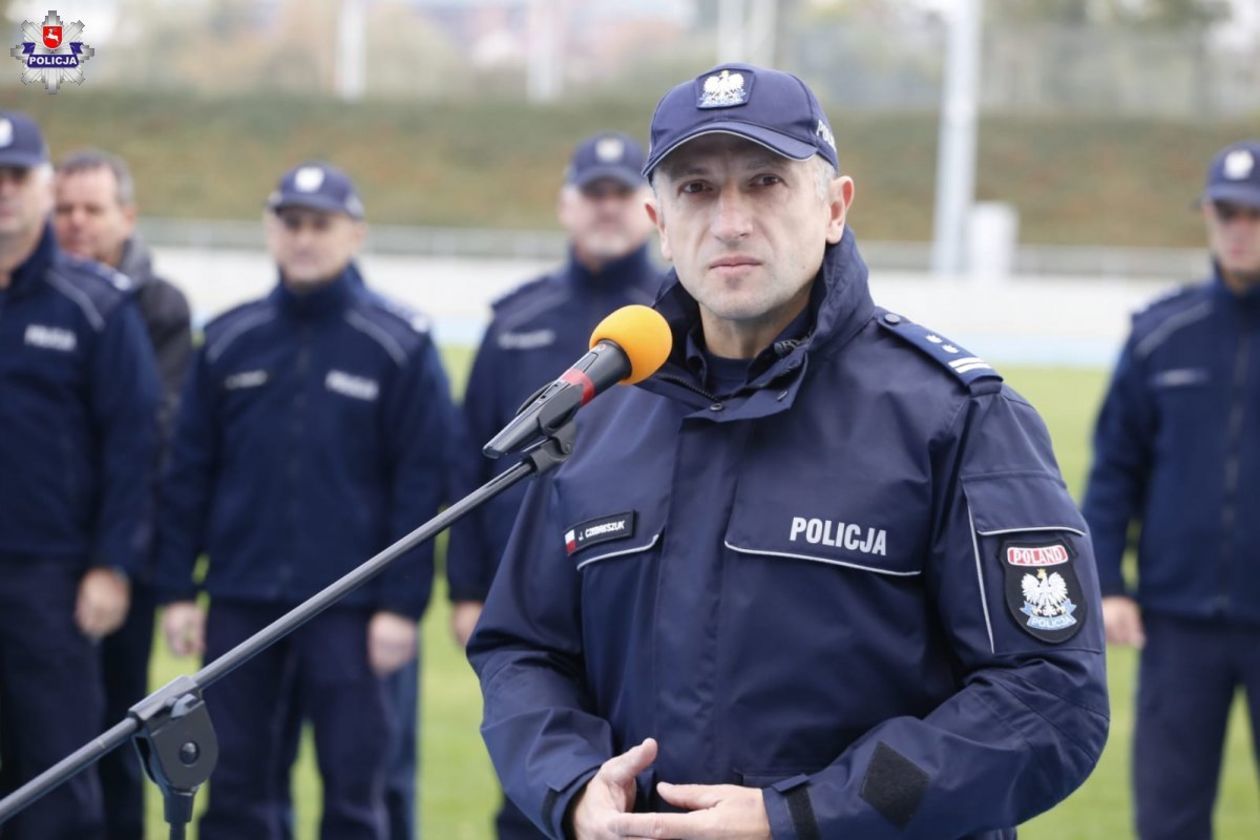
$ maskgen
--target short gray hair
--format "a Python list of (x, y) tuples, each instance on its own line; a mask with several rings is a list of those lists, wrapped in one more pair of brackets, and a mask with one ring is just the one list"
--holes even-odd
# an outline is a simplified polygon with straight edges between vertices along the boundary
[(132, 206), (135, 201), (135, 191), (134, 180), (129, 167), (121, 157), (99, 149), (90, 148), (72, 152), (62, 159), (56, 169), (58, 175), (69, 175), (102, 169), (107, 169), (113, 174), (116, 185), (116, 198), (120, 206)]

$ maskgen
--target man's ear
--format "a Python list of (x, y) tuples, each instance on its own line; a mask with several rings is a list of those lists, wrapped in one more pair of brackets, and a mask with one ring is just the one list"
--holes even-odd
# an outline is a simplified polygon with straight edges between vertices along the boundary
[(644, 206), (649, 218), (655, 226), (659, 235), (661, 252), (664, 259), (673, 260), (666, 228), (664, 212), (657, 198), (653, 196), (646, 201)]
[(839, 176), (831, 181), (828, 189), (829, 193), (828, 204), (829, 214), (826, 239), (829, 244), (836, 244), (842, 239), (847, 218), (847, 213), (853, 202), (855, 193), (855, 185), (853, 179), (848, 176)]

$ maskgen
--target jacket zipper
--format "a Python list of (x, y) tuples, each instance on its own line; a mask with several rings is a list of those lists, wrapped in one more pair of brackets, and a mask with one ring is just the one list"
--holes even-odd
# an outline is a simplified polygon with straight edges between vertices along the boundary
[(1239, 339), (1235, 357), (1231, 407), (1228, 416), (1224, 478), (1224, 503), (1222, 509), (1222, 552), (1221, 591), (1219, 602), (1223, 610), (1228, 608), (1230, 600), (1228, 580), (1234, 552), (1234, 533), (1237, 516), (1237, 496), (1241, 458), (1240, 453), (1242, 424), (1245, 407), (1244, 393), (1248, 369), (1249, 333), (1243, 332)]
[(669, 382), (680, 386), (707, 399), (710, 403), (717, 404), (721, 402), (718, 397), (679, 377), (669, 374), (664, 374), (657, 377), (662, 381)]
[(293, 570), (290, 565), (291, 558), (298, 556), (302, 526), (299, 500), (301, 489), (299, 478), (300, 463), (303, 456), (302, 440), (304, 436), (307, 393), (308, 384), (306, 380), (310, 351), (310, 325), (304, 322), (300, 328), (298, 353), (295, 363), (296, 392), (292, 403), (291, 440), (291, 460), (289, 466), (291, 527), (293, 536), (292, 551), (282, 564), (280, 571), (281, 586), (287, 589), (292, 579)]

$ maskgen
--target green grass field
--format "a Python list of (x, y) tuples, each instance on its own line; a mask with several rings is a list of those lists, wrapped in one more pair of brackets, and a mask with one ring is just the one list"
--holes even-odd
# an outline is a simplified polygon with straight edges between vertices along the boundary
[[(448, 610), (440, 587), (423, 624), (422, 717), (420, 744), (422, 769), (420, 810), (423, 836), (428, 840), (489, 840), (497, 795), (493, 774), (479, 738), (480, 695), (473, 674), (448, 634)], [(1130, 651), (1112, 650), (1108, 661), (1113, 712), (1110, 742), (1095, 773), (1080, 790), (1057, 808), (1027, 824), (1020, 832), (1028, 840), (1120, 840), (1131, 837), (1128, 767), (1136, 659)], [(1048, 423), (1068, 485), (1079, 495), (1089, 460), (1089, 430), (1105, 381), (1105, 372), (1039, 368), (1003, 368), (1007, 380), (1038, 407)], [(1230, 729), (1216, 819), (1217, 836), (1225, 840), (1260, 837), (1260, 804), (1246, 721), (1238, 705)], [(308, 739), (294, 773), (294, 788), (298, 815), (298, 840), (316, 839), (321, 792)], [(193, 667), (192, 661), (176, 662), (158, 645), (152, 669), (154, 687)], [(149, 790), (149, 839), (165, 838), (159, 797)], [(461, 384), (469, 362), (468, 350), (448, 351), (447, 362), (457, 384)], [(198, 796), (204, 807), (205, 793)]]

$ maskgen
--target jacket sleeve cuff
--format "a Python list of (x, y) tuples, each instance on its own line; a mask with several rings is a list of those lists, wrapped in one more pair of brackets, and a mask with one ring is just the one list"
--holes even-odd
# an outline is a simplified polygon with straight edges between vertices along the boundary
[(159, 606), (166, 606), (172, 603), (188, 601), (196, 601), (198, 596), (198, 590), (194, 587), (183, 589), (165, 587), (158, 585), (154, 590), (156, 601)]
[(394, 599), (384, 599), (376, 604), (376, 610), (379, 611), (392, 613), (406, 617), (417, 622), (421, 621), (425, 608), (425, 603), (418, 603), (413, 599), (408, 600)]
[(1133, 593), (1128, 589), (1123, 580), (1109, 581), (1100, 580), (1100, 593), (1101, 597), (1107, 597), (1120, 596), (1133, 597)]
[(818, 840), (820, 836), (809, 798), (808, 776), (798, 775), (763, 789), (762, 793), (773, 840)]
[(453, 603), (462, 602), (473, 602), (484, 603), (488, 595), (488, 588), (473, 584), (450, 581), (448, 585), (448, 591), (449, 601)]
[(599, 770), (599, 766), (595, 766), (582, 773), (560, 791), (551, 791), (543, 807), (543, 818), (549, 822), (546, 828), (549, 837), (553, 840), (569, 840), (572, 836), (568, 831), (568, 822), (569, 812), (575, 799)]

